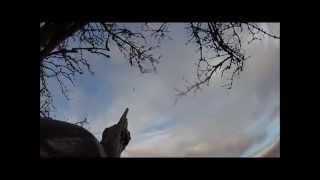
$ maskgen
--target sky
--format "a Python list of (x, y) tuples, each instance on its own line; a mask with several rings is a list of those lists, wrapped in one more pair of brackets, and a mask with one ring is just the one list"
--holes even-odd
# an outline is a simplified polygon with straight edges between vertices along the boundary
[[(246, 61), (244, 70), (234, 82), (233, 87), (229, 90), (222, 86), (225, 81), (217, 77), (208, 87), (204, 87), (201, 91), (184, 96), (175, 104), (175, 88), (183, 89), (185, 83), (183, 78), (191, 81), (195, 79), (194, 63), (198, 60), (198, 55), (193, 45), (184, 45), (188, 39), (183, 23), (170, 23), (169, 27), (171, 40), (165, 40), (158, 51), (162, 56), (156, 73), (141, 74), (137, 68), (130, 67), (126, 59), (116, 50), (112, 50), (110, 60), (100, 56), (88, 56), (92, 65), (93, 75), (87, 73), (79, 77), (76, 82), (76, 87), (70, 87), (69, 92), (71, 100), (67, 101), (62, 97), (55, 83), (51, 80), (49, 85), (55, 95), (55, 105), (58, 109), (53, 113), (56, 119), (72, 122), (80, 121), (87, 117), (89, 124), (84, 126), (100, 140), (103, 130), (117, 122), (126, 107), (130, 108), (128, 115), (128, 128), (131, 133), (131, 140), (123, 153), (121, 157), (252, 157), (258, 155), (274, 146), (275, 142), (280, 142), (280, 41), (267, 37), (262, 41), (256, 41), (249, 45), (245, 46), (246, 54), (252, 57)], [(262, 26), (269, 32), (280, 35), (280, 23), (263, 23)]]

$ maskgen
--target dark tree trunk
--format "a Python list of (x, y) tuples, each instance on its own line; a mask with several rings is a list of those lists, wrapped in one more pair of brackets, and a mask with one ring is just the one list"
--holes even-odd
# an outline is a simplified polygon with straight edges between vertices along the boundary
[(88, 23), (47, 23), (42, 27), (40, 29), (40, 62), (46, 57), (47, 57), (50, 52), (54, 50), (58, 45), (83, 27), (83, 26), (87, 24)]

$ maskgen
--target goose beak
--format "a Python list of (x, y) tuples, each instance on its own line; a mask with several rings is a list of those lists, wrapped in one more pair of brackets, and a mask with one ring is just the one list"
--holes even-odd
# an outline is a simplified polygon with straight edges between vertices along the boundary
[(125, 119), (126, 119), (127, 113), (128, 115), (129, 108), (126, 108), (120, 119), (120, 120)]
[(127, 124), (127, 117), (126, 117), (128, 113), (129, 109), (130, 108), (126, 108), (120, 119), (119, 123), (117, 124)]

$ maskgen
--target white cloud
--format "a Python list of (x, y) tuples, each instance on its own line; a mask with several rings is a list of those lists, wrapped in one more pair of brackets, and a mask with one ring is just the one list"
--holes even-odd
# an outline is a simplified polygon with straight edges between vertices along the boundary
[[(141, 74), (135, 69), (129, 68), (127, 62), (117, 55), (113, 56), (111, 60), (106, 63), (97, 63), (96, 70), (96, 76), (104, 83), (96, 88), (108, 88), (111, 98), (110, 102), (96, 102), (103, 104), (109, 104), (105, 110), (94, 115), (90, 115), (90, 109), (85, 103), (91, 99), (79, 91), (73, 108), (81, 111), (87, 108), (91, 122), (90, 128), (96, 135), (102, 132), (105, 127), (113, 124), (119, 120), (120, 116), (126, 107), (131, 108), (128, 114), (129, 128), (132, 139), (123, 154), (123, 156), (226, 156), (239, 156), (256, 143), (264, 141), (268, 134), (267, 129), (260, 124), (267, 124), (274, 119), (268, 119), (270, 112), (275, 112), (272, 116), (279, 117), (279, 107), (280, 103), (279, 82), (280, 42), (270, 39), (264, 42), (256, 42), (246, 52), (253, 57), (247, 62), (244, 72), (240, 75), (240, 79), (235, 80), (233, 88), (230, 90), (220, 87), (222, 81), (218, 79), (209, 87), (196, 94), (191, 94), (180, 99), (177, 105), (173, 105), (174, 101), (175, 87), (183, 87), (182, 76), (191, 81), (194, 77), (193, 64), (199, 58), (192, 47), (183, 45), (186, 41), (184, 33), (179, 32), (178, 28), (183, 28), (180, 24), (172, 27), (173, 31), (171, 35), (175, 40), (164, 43), (161, 51), (165, 54), (158, 68), (158, 74)], [(169, 124), (163, 129), (147, 133), (144, 130), (165, 123)], [(75, 113), (82, 113), (76, 110), (71, 111)]]

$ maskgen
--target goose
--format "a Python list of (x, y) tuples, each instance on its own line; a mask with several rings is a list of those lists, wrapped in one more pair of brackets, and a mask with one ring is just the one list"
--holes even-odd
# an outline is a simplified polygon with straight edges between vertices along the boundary
[(104, 129), (102, 134), (102, 138), (100, 142), (96, 139), (94, 135), (84, 128), (80, 126), (66, 122), (61, 121), (50, 118), (40, 118), (40, 158), (55, 157), (103, 157), (120, 157), (121, 153), (126, 147), (131, 139), (130, 134), (127, 128), (128, 126), (128, 122), (126, 117), (129, 110), (130, 109), (126, 108), (119, 121), (119, 122), (110, 127)]

